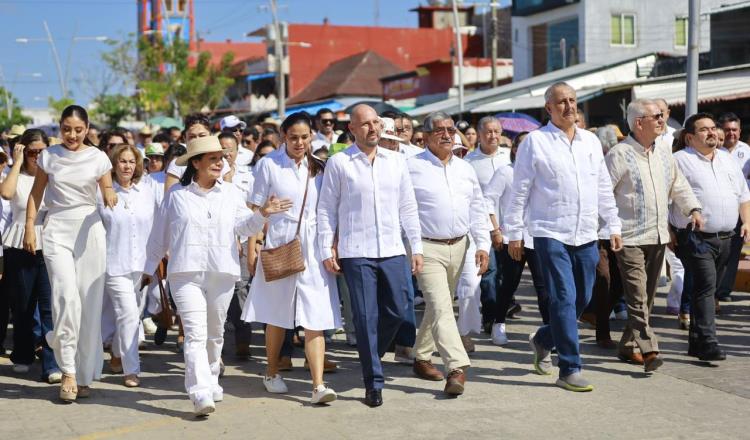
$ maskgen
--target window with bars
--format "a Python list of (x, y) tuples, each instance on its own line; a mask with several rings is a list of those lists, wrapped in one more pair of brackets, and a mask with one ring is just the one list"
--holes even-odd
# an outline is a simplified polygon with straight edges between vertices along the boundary
[(619, 13), (611, 15), (611, 40), (610, 42), (612, 46), (636, 46), (635, 35), (635, 27), (636, 25), (635, 14), (629, 13)]

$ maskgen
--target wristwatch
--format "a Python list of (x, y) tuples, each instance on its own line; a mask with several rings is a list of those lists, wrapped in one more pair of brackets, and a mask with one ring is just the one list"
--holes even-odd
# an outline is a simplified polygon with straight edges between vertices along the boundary
[(697, 212), (702, 214), (702, 208), (693, 208), (689, 213), (690, 216), (691, 214), (692, 216), (693, 212)]

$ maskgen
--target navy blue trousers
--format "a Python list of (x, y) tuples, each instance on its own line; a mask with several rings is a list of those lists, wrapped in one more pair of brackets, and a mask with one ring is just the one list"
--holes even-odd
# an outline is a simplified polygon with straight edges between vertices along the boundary
[(366, 389), (382, 389), (384, 385), (384, 376), (381, 359), (392, 342), (406, 317), (410, 281), (404, 268), (407, 263), (405, 255), (385, 258), (341, 258), (340, 263), (349, 289), (359, 357)]

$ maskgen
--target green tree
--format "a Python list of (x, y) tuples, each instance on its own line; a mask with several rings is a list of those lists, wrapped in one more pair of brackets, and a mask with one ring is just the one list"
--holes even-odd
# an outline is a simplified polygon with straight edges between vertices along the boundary
[(92, 112), (92, 119), (105, 124), (111, 127), (117, 127), (122, 120), (133, 113), (134, 106), (135, 102), (134, 98), (120, 94), (112, 95), (101, 95), (94, 100), (94, 104)]
[(64, 97), (57, 100), (49, 96), (48, 101), (48, 106), (54, 110), (54, 114), (59, 115), (62, 113), (65, 108), (71, 105), (75, 104), (75, 100), (70, 97)]
[(205, 108), (213, 110), (219, 105), (226, 91), (233, 82), (230, 72), (234, 54), (227, 53), (218, 65), (212, 65), (209, 52), (195, 53), (190, 52), (188, 44), (182, 40), (176, 40), (170, 44), (159, 38), (143, 38), (137, 41), (132, 37), (121, 42), (112, 43), (112, 49), (103, 55), (103, 59), (110, 69), (120, 77), (125, 84), (133, 87), (137, 90), (135, 100), (139, 108), (150, 114), (163, 113), (182, 115), (200, 111)]
[[(0, 87), (0, 130), (7, 129), (16, 124), (27, 124), (32, 120), (22, 114), (22, 109), (17, 100), (9, 91), (2, 87)], [(9, 115), (9, 109), (10, 111), (10, 118)]]

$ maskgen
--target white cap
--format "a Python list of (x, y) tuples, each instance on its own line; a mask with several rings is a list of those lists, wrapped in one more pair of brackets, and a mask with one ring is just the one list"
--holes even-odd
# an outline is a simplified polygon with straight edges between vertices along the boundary
[(398, 141), (399, 142), (403, 142), (401, 138), (400, 138), (395, 135), (395, 123), (394, 119), (386, 117), (382, 117), (380, 118), (383, 129), (381, 134), (381, 138)]
[(238, 117), (234, 115), (229, 116), (225, 117), (220, 120), (220, 128), (223, 132), (226, 128), (234, 129), (238, 124), (243, 131), (246, 127), (246, 123), (238, 118)]

